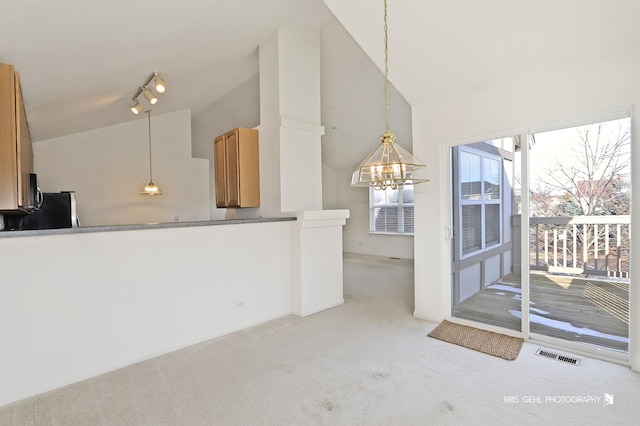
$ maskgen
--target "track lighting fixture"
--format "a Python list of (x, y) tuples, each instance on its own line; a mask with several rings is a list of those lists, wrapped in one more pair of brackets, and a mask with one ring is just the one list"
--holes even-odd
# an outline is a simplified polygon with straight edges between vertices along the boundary
[(143, 110), (143, 106), (139, 103), (141, 102), (136, 101), (134, 105), (131, 106), (131, 110), (133, 114), (138, 115)]
[(158, 102), (158, 98), (154, 92), (148, 87), (153, 79), (154, 83), (154, 88), (156, 93), (161, 94), (165, 93), (166, 89), (164, 79), (154, 71), (149, 76), (145, 81), (142, 86), (139, 87), (132, 99), (134, 103), (131, 107), (131, 112), (136, 115), (143, 111), (143, 106), (140, 104), (139, 99), (140, 95), (144, 95), (150, 105), (154, 105)]

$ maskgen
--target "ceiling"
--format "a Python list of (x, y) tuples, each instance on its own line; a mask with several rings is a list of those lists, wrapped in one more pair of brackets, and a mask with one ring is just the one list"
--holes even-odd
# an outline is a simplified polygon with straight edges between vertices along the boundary
[[(525, 81), (541, 72), (552, 73), (554, 69), (571, 67), (577, 70), (610, 57), (626, 56), (629, 64), (637, 63), (640, 40), (640, 27), (637, 22), (640, 15), (640, 2), (636, 0), (518, 0), (456, 0), (452, 1), (420, 0), (388, 0), (390, 79), (410, 104), (453, 102), (496, 85), (503, 85), (512, 80)], [(382, 34), (383, 11), (382, 0), (324, 0), (324, 2), (361, 47), (379, 67), (383, 63)]]
[[(3, 0), (0, 18), (0, 62), (14, 64), (21, 74), (23, 89), (33, 140), (39, 141), (136, 119), (129, 111), (132, 95), (154, 69), (165, 77), (168, 89), (154, 109), (157, 114), (191, 107), (194, 115), (258, 72), (257, 46), (281, 27), (323, 27), (336, 17), (366, 54), (380, 67), (383, 61), (382, 38), (382, 0), (184, 0), (180, 1), (114, 0), (100, 2), (81, 0)], [(453, 1), (389, 0), (390, 80), (410, 104), (453, 102), (513, 79), (536, 78), (536, 73), (569, 65), (579, 70), (581, 65), (589, 66), (593, 58), (614, 55), (638, 56), (640, 3), (636, 0), (521, 0), (457, 0)], [(348, 102), (341, 107), (348, 113)]]
[(0, 18), (0, 62), (13, 64), (20, 73), (24, 98), (32, 136), (34, 142), (124, 122), (136, 118), (128, 111), (136, 90), (154, 69), (166, 79), (167, 91), (153, 108), (157, 114), (188, 108), (197, 113), (258, 72), (258, 45), (282, 27), (321, 27), (334, 18), (320, 0), (219, 0), (213, 1), (191, 0), (172, 1), (128, 0), (90, 1), (81, 0), (3, 0)]

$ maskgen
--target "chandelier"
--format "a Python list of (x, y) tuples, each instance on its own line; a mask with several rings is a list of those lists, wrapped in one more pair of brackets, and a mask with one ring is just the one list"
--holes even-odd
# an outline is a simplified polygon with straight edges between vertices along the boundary
[(387, 0), (384, 0), (384, 64), (385, 86), (385, 132), (380, 137), (380, 144), (365, 159), (353, 173), (351, 185), (372, 187), (377, 190), (384, 190), (388, 188), (400, 189), (407, 185), (412, 185), (429, 181), (429, 177), (425, 164), (395, 142), (396, 135), (390, 132), (389, 117), (388, 39), (388, 25)]

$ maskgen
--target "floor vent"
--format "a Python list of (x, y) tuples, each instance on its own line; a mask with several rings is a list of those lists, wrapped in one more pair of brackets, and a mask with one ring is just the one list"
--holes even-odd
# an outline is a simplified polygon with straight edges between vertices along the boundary
[(536, 355), (547, 358), (556, 360), (565, 363), (573, 365), (580, 365), (581, 360), (579, 358), (571, 357), (554, 353), (543, 349), (537, 349)]

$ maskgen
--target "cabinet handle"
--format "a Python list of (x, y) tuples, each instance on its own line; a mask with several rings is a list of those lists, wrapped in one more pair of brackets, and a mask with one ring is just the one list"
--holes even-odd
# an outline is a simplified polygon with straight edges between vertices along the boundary
[(38, 210), (41, 208), (43, 201), (43, 194), (40, 188), (38, 186), (36, 193), (36, 204), (35, 209)]

